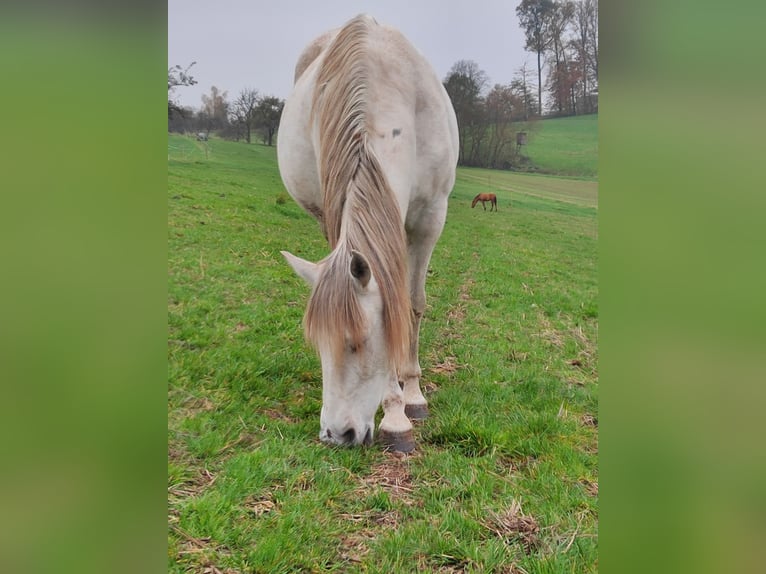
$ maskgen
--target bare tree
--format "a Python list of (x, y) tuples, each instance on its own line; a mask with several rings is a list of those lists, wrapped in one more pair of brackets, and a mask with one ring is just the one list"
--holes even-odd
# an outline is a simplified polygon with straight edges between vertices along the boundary
[[(584, 5), (585, 17), (588, 23), (587, 28), (584, 72), (589, 75), (591, 86), (587, 94), (589, 110), (593, 111), (594, 106), (589, 97), (594, 93), (598, 94), (598, 76), (599, 60), (598, 37), (598, 0), (581, 0)], [(595, 106), (597, 109), (597, 102), (595, 102)]]
[(533, 96), (528, 78), (530, 72), (527, 68), (526, 60), (523, 65), (517, 69), (513, 80), (511, 86), (517, 96), (522, 102), (522, 108), (521, 119), (527, 121), (533, 116), (539, 113)]
[(257, 112), (259, 101), (259, 95), (257, 90), (244, 88), (233, 102), (230, 109), (230, 117), (237, 126), (244, 131), (245, 138), (247, 143), (251, 143), (251, 131), (255, 129), (258, 118)]
[(515, 117), (521, 115), (523, 106), (522, 100), (515, 94), (512, 86), (495, 85), (486, 98), (486, 110), (490, 136), (485, 159), (486, 165), (493, 168), (505, 168), (510, 167), (510, 158), (513, 154), (514, 133), (512, 123)]
[(205, 127), (206, 131), (222, 129), (228, 124), (228, 112), (229, 104), (226, 99), (228, 95), (226, 91), (221, 92), (216, 86), (211, 86), (210, 95), (203, 94), (201, 97), (203, 104), (199, 116), (206, 118), (206, 123)]
[(516, 9), (520, 24), (525, 33), (526, 41), (525, 50), (536, 52), (537, 58), (538, 84), (538, 109), (542, 114), (542, 57), (548, 46), (549, 41), (548, 30), (548, 24), (554, 4), (552, 0), (522, 0)]

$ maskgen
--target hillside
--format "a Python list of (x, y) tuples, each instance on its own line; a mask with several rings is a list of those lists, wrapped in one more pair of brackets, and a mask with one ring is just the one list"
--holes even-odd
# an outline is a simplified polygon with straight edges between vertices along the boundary
[(593, 178), (597, 178), (598, 168), (598, 114), (562, 118), (544, 119), (535, 123), (528, 137), (528, 144), (521, 152), (530, 159), (528, 168), (532, 171), (549, 174)]

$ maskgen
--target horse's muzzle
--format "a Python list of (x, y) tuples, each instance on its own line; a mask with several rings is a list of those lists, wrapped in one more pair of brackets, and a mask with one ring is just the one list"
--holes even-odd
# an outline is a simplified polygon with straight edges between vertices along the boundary
[(349, 427), (340, 432), (335, 432), (330, 429), (323, 429), (320, 433), (320, 440), (325, 443), (346, 446), (358, 445), (361, 444), (367, 446), (372, 444), (373, 433), (371, 427), (366, 427), (364, 434), (358, 433), (353, 427)]

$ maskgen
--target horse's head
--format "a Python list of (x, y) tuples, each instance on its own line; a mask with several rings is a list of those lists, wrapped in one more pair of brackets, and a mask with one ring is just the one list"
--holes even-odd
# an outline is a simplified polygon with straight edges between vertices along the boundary
[(326, 259), (316, 264), (283, 251), (282, 253), (296, 273), (312, 286), (312, 293), (304, 320), (307, 336), (317, 348), (321, 360), (323, 384), (323, 401), (320, 420), (320, 439), (326, 443), (344, 445), (371, 444), (373, 437), (375, 423), (374, 418), (388, 384), (397, 384), (384, 333), (383, 304), (379, 287), (364, 256), (355, 251)]

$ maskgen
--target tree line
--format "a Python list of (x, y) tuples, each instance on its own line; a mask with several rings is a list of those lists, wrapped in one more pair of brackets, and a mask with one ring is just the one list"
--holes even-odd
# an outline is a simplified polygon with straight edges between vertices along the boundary
[[(522, 0), (515, 10), (525, 37), (525, 49), (536, 56), (536, 76), (526, 63), (516, 71), (511, 83), (507, 85), (496, 84), (490, 88), (489, 76), (474, 61), (461, 60), (455, 63), (443, 81), (456, 113), (459, 131), (459, 164), (504, 169), (523, 169), (526, 159), (521, 152), (524, 140), (520, 135), (533, 130), (535, 120), (542, 116), (563, 116), (598, 112), (598, 0)], [(227, 92), (213, 86), (208, 94), (202, 96), (202, 106), (198, 111), (177, 105), (173, 97), (177, 88), (197, 84), (190, 71), (194, 63), (184, 68), (178, 65), (168, 69), (168, 131), (216, 134), (225, 138), (250, 142), (257, 133), (265, 144), (273, 145), (284, 103), (280, 98), (258, 94), (257, 90), (245, 88), (230, 102)]]
[(234, 100), (229, 101), (227, 92), (212, 85), (209, 94), (202, 95), (202, 106), (197, 110), (187, 106), (183, 107), (177, 104), (174, 97), (177, 87), (195, 85), (197, 82), (189, 72), (194, 63), (185, 68), (177, 65), (168, 69), (168, 128), (170, 132), (215, 134), (226, 139), (251, 143), (254, 135), (258, 135), (265, 144), (272, 146), (278, 128), (284, 101), (275, 96), (261, 95), (257, 90), (250, 88), (242, 89)]
[[(525, 34), (525, 50), (533, 52), (536, 56), (538, 83), (538, 109), (543, 110), (542, 90), (545, 86), (548, 97), (548, 111), (550, 115), (572, 115), (598, 112), (598, 0), (522, 0), (515, 10)], [(542, 75), (543, 66), (547, 66), (548, 73), (544, 85)]]
[[(459, 165), (502, 169), (526, 169), (527, 158), (521, 153), (527, 133), (533, 131), (535, 121), (542, 116), (564, 116), (598, 112), (598, 0), (522, 0), (516, 10), (526, 41), (525, 49), (536, 54), (536, 76), (526, 63), (515, 72), (512, 82), (507, 85), (496, 84), (490, 88), (490, 79), (475, 61), (460, 60), (452, 66), (443, 83), (456, 111), (459, 133)], [(548, 74), (543, 78), (544, 68)]]
[(504, 169), (519, 168), (524, 161), (517, 138), (518, 134), (530, 131), (539, 112), (527, 76), (526, 66), (520, 69), (510, 85), (495, 84), (488, 92), (489, 77), (474, 61), (462, 60), (453, 65), (443, 82), (445, 88), (452, 102), (457, 119), (459, 136), (459, 165)]

